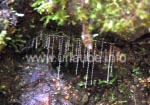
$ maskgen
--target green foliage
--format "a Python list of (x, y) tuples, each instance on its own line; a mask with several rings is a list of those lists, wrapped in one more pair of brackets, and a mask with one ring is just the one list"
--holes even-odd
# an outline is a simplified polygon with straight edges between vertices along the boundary
[(16, 36), (12, 38), (9, 42), (9, 46), (11, 46), (17, 54), (18, 53), (19, 53), (25, 50), (26, 41), (27, 40), (23, 39), (23, 35), (21, 34), (17, 34)]
[(1, 30), (0, 37), (0, 44), (2, 45), (6, 45), (5, 40), (4, 40), (6, 35), (6, 31), (4, 29), (2, 32)]
[(8, 87), (6, 85), (2, 84), (0, 85), (0, 89), (3, 94), (7, 94), (8, 93), (4, 90)]
[(11, 40), (11, 38), (6, 36), (7, 33), (6, 30), (2, 30), (0, 33), (0, 53), (7, 44), (6, 41), (9, 40)]
[[(38, 1), (34, 2), (32, 6), (33, 6), (35, 10), (41, 14), (46, 14), (40, 19), (45, 21), (45, 24), (49, 23), (51, 20), (55, 21), (59, 24), (57, 25), (63, 25), (65, 21), (69, 16), (66, 11), (65, 9), (66, 7), (66, 0), (53, 0), (55, 1), (51, 0), (52, 1), (48, 2), (44, 0), (36, 0)], [(56, 10), (57, 7), (57, 12)]]
[(5, 85), (1, 85), (0, 87), (1, 89), (5, 89), (7, 87)]
[(82, 87), (85, 86), (85, 82), (81, 81), (78, 83), (78, 86)]
[[(86, 7), (82, 7), (81, 2), (78, 0), (68, 0), (70, 1), (62, 0), (48, 0), (50, 1), (44, 0), (38, 0), (33, 3), (32, 7), (38, 12), (42, 15), (42, 19), (45, 23), (46, 24), (52, 21), (56, 21), (59, 25), (71, 24), (75, 25), (78, 21), (79, 24), (81, 21), (86, 23), (90, 31), (95, 30), (93, 29), (97, 29), (101, 30), (98, 32), (105, 32), (110, 31), (115, 32), (120, 34), (125, 33), (134, 33), (136, 29), (142, 26), (150, 27), (150, 15), (149, 11), (150, 7), (150, 2), (147, 1), (149, 0), (135, 0), (131, 2), (131, 0), (123, 1), (125, 0), (109, 0), (105, 1), (99, 0), (91, 0), (84, 6)], [(141, 21), (136, 21), (136, 20), (140, 20)]]
[(141, 74), (139, 67), (137, 67), (133, 69), (133, 73), (136, 75)]
[[(111, 76), (113, 78), (108, 82), (105, 80), (97, 79), (99, 80), (94, 80), (93, 83), (94, 86), (105, 84), (103, 85), (111, 85), (117, 80), (118, 76), (117, 75), (113, 76), (115, 77)], [(78, 86), (82, 87), (85, 86), (85, 82), (81, 81), (78, 83)]]
[(108, 82), (105, 80), (103, 80), (99, 79), (98, 82), (99, 85), (104, 84), (108, 85), (112, 85), (117, 79), (118, 76), (117, 75), (114, 77)]

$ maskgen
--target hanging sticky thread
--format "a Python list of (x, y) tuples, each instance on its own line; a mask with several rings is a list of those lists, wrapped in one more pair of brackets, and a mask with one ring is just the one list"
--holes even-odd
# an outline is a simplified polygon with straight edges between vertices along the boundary
[(76, 76), (78, 72), (78, 70), (79, 59), (78, 50), (79, 44), (79, 40), (77, 38), (76, 47), (76, 55), (75, 56), (77, 57), (77, 61), (76, 70)]
[(72, 42), (71, 47), (70, 58), (71, 60), (69, 61), (72, 61), (71, 57), (73, 56), (74, 52), (74, 44)]
[(87, 49), (87, 67), (86, 76), (85, 80), (86, 78), (85, 84), (85, 88), (87, 88), (88, 78), (89, 71), (90, 61), (90, 49)]
[(36, 37), (35, 40), (35, 49), (37, 49), (38, 43), (38, 37)]
[(75, 55), (79, 54), (78, 53), (78, 39), (76, 39), (76, 41), (75, 46), (76, 44), (75, 51)]
[(96, 50), (96, 41), (95, 39), (94, 47), (93, 51), (94, 51), (93, 59), (91, 60), (93, 60), (92, 62), (92, 66), (91, 79), (91, 86), (93, 83), (93, 79), (94, 67), (95, 63), (94, 65), (95, 60)]
[(111, 53), (112, 47), (112, 45), (110, 43), (109, 54), (108, 66), (107, 73), (107, 82), (109, 82), (110, 72), (110, 67), (111, 59), (111, 55), (112, 51)]
[(50, 46), (50, 42), (51, 44), (50, 40), (50, 36), (48, 36), (48, 40), (47, 47), (49, 50)]
[(71, 40), (69, 36), (68, 40), (68, 44), (67, 51), (71, 50), (70, 49)]
[(114, 58), (114, 54), (115, 56), (114, 51), (114, 44), (112, 45), (112, 49), (111, 62), (111, 73), (113, 70)]
[(86, 56), (86, 48), (84, 48), (84, 51), (82, 63), (82, 67), (84, 68)]
[(34, 43), (35, 39), (34, 37), (31, 44), (31, 47), (34, 47)]
[(58, 79), (60, 79), (60, 72), (61, 68), (59, 67), (61, 67), (62, 57), (61, 59), (62, 53), (62, 48), (63, 42), (63, 38), (62, 36), (59, 40), (59, 49), (58, 47), (59, 51), (58, 60), (59, 61), (58, 72)]
[(66, 42), (65, 45), (65, 50), (64, 54), (66, 55), (68, 50), (68, 42)]
[(41, 42), (43, 39), (43, 33), (42, 30), (39, 37), (41, 38), (39, 38)]
[(100, 63), (102, 63), (103, 50), (104, 42), (102, 39), (101, 45), (100, 56)]
[(46, 64), (50, 63), (49, 62), (49, 53), (50, 41), (50, 36), (48, 36), (48, 38), (46, 40), (46, 45), (45, 45), (47, 50), (46, 57)]
[(54, 56), (54, 46), (55, 38), (56, 37), (52, 36), (53, 40), (52, 38), (52, 54), (51, 54), (53, 58)]
[(50, 63), (49, 62), (49, 48), (47, 48), (46, 60), (46, 64)]
[(65, 44), (65, 56), (69, 50), (70, 44), (70, 38), (68, 38)]
[(81, 44), (81, 40), (79, 38), (79, 46), (78, 50), (78, 54), (81, 58), (81, 51), (82, 45)]
[(103, 54), (104, 56), (104, 66), (107, 65), (108, 59), (108, 54), (107, 56), (108, 53), (106, 48), (103, 53), (105, 54)]

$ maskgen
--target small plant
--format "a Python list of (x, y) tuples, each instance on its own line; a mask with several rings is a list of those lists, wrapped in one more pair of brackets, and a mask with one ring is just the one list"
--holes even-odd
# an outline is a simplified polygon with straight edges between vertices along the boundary
[(135, 67), (133, 70), (134, 75), (138, 75), (143, 73), (140, 72), (140, 68), (139, 67)]
[(99, 79), (98, 81), (98, 85), (104, 84), (109, 85), (111, 85), (117, 80), (118, 76), (117, 75), (108, 82), (105, 80), (103, 80)]
[(78, 83), (78, 86), (82, 87), (85, 86), (85, 82), (81, 81)]

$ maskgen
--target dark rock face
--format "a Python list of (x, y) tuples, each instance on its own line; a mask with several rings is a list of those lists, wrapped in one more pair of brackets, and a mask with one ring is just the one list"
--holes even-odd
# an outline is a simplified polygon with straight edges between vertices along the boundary
[(23, 68), (23, 71), (21, 75), (22, 80), (21, 81), (19, 85), (20, 89), (20, 93), (19, 95), (18, 102), (22, 105), (72, 105), (72, 103), (66, 98), (69, 94), (69, 89), (67, 86), (65, 81), (60, 78), (61, 79), (57, 79), (57, 73), (48, 66), (49, 65), (36, 63), (32, 63), (30, 64), (26, 64), (25, 68)]

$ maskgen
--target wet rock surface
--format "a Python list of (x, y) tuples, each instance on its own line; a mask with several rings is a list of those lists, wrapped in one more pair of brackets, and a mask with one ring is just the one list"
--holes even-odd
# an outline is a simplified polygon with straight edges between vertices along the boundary
[(31, 64), (26, 64), (25, 68), (23, 68), (21, 76), (22, 79), (20, 83), (19, 84), (19, 91), (20, 91), (18, 95), (19, 98), (18, 99), (14, 99), (16, 100), (22, 105), (73, 105), (69, 100), (69, 96), (70, 92), (66, 82), (60, 78), (61, 79), (57, 79), (57, 73), (51, 68), (49, 68), (49, 66), (45, 64), (33, 63), (29, 63)]

